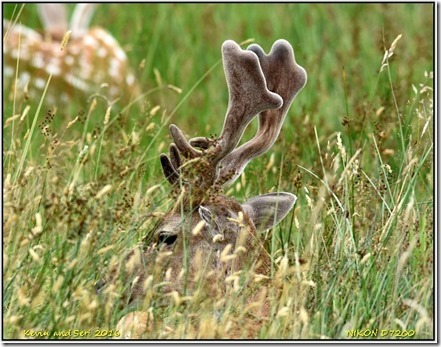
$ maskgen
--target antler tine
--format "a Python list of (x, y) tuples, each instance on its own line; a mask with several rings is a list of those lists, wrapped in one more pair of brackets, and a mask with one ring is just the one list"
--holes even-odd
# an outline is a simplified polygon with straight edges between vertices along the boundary
[(180, 175), (179, 171), (181, 164), (180, 153), (176, 145), (173, 143), (169, 146), (170, 158), (165, 154), (160, 154), (160, 160), (163, 171), (165, 178), (173, 185), (179, 181)]
[(177, 147), (174, 143), (172, 143), (169, 148), (171, 162), (176, 171), (178, 171), (181, 166), (181, 162), (180, 153)]
[(171, 185), (173, 185), (178, 182), (179, 178), (179, 174), (175, 169), (172, 163), (169, 158), (166, 154), (161, 154), (160, 156), (160, 160), (164, 176), (168, 180)]
[(171, 134), (175, 144), (184, 157), (188, 159), (192, 159), (193, 158), (202, 156), (202, 152), (193, 148), (187, 140), (185, 136), (182, 132), (176, 125), (172, 124), (171, 124), (169, 128)]
[(224, 67), (229, 93), (229, 102), (223, 128), (218, 140), (220, 151), (217, 156), (217, 160), (220, 161), (236, 147), (250, 121), (259, 113), (264, 110), (271, 109), (277, 109), (282, 106), (283, 100), (279, 95), (268, 90), (264, 76), (257, 57), (253, 52), (243, 50), (233, 41), (229, 40), (223, 43), (222, 48)]
[(221, 170), (218, 181), (225, 184), (231, 184), (241, 174), (248, 163), (254, 158), (264, 153), (269, 150), (276, 140), (278, 136), (285, 117), (297, 93), (306, 85), (307, 75), (304, 69), (296, 63), (294, 53), (290, 44), (284, 40), (278, 40), (274, 44), (269, 55), (266, 55), (260, 46), (253, 44), (247, 48), (256, 54), (259, 60), (269, 90), (281, 96), (283, 100), (283, 107), (276, 109), (270, 109), (263, 112), (259, 115), (259, 128), (255, 137), (243, 145), (237, 148), (223, 159), (221, 163)]
[[(226, 116), (224, 122), (223, 129), (218, 139), (215, 141), (216, 145), (208, 150), (211, 162), (214, 167), (229, 153), (236, 147), (242, 136), (245, 129), (251, 120), (260, 112), (267, 109), (272, 109), (281, 107), (283, 100), (279, 95), (268, 90), (263, 73), (256, 54), (250, 51), (242, 50), (238, 44), (231, 40), (224, 42), (222, 48), (223, 64), (229, 92), (229, 102)], [(183, 134), (177, 126), (171, 124), (170, 129), (171, 134), (176, 145), (185, 158), (191, 158), (200, 157), (205, 153), (194, 148), (191, 144), (198, 146), (203, 149), (209, 148), (207, 144), (199, 138), (193, 140), (189, 143)]]

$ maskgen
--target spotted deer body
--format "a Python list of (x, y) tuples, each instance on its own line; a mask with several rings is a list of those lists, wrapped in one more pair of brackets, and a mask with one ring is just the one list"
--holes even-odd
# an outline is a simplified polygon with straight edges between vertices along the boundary
[[(291, 45), (286, 40), (277, 40), (268, 55), (257, 45), (252, 45), (245, 51), (233, 41), (227, 41), (222, 45), (223, 64), (229, 91), (229, 103), (222, 131), (217, 139), (199, 137), (188, 140), (177, 126), (171, 125), (170, 130), (173, 141), (169, 149), (169, 155), (162, 154), (160, 158), (165, 177), (173, 186), (177, 199), (173, 208), (163, 219), (149, 236), (146, 248), (131, 252), (122, 267), (124, 272), (136, 274), (136, 282), (130, 286), (131, 299), (142, 298), (148, 276), (159, 273), (159, 281), (165, 279), (169, 285), (161, 288), (166, 292), (178, 291), (184, 287), (191, 292), (205, 283), (205, 288), (212, 297), (222, 296), (229, 285), (225, 279), (245, 272), (249, 278), (269, 275), (271, 259), (259, 237), (261, 232), (271, 228), (281, 221), (293, 207), (297, 197), (290, 193), (276, 192), (256, 196), (243, 203), (225, 195), (224, 190), (238, 178), (250, 160), (268, 151), (276, 140), (287, 112), (296, 95), (306, 83), (306, 71), (296, 63)], [(130, 313), (121, 319), (118, 327), (124, 331), (133, 330), (125, 336), (134, 337), (146, 329), (146, 312)], [(259, 119), (259, 128), (255, 137), (243, 145), (237, 147), (245, 129), (257, 114)], [(127, 263), (146, 264), (127, 267)]]
[[(51, 80), (46, 99), (51, 104), (60, 102), (66, 104), (74, 99), (83, 100), (96, 93), (105, 97), (111, 102), (118, 98), (127, 101), (138, 92), (138, 87), (134, 76), (130, 69), (126, 54), (113, 36), (103, 28), (97, 27), (89, 28), (90, 21), (97, 4), (77, 4), (69, 24), (65, 4), (38, 4), (39, 16), (43, 26), (43, 32), (39, 32), (20, 24), (3, 20), (4, 37), (3, 52), (4, 61), (5, 91), (10, 96), (40, 98), (50, 75)], [(14, 82), (17, 74), (17, 79), (14, 90)]]

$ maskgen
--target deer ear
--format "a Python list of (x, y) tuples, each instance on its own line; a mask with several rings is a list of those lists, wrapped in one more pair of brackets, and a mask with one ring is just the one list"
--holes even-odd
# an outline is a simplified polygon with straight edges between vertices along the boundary
[(211, 211), (207, 208), (203, 206), (200, 206), (198, 210), (200, 216), (207, 224), (211, 224), (213, 221), (213, 216)]
[(68, 24), (66, 4), (44, 3), (46, 4), (38, 4), (37, 6), (39, 17), (45, 31), (58, 31), (64, 34), (68, 29)]
[(70, 26), (71, 31), (72, 29), (72, 34), (79, 36), (84, 35), (89, 28), (90, 23), (94, 13), (97, 7), (97, 3), (81, 3), (76, 5), (71, 19)]
[(287, 214), (292, 208), (297, 200), (296, 196), (290, 193), (282, 192), (278, 193), (271, 193), (258, 196), (252, 198), (242, 205), (244, 211), (252, 220), (258, 231), (263, 231), (273, 227), (279, 223)]

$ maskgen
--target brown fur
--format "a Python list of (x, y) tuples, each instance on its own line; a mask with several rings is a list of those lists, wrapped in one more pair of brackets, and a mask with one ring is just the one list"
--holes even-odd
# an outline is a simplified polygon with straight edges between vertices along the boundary
[[(110, 101), (120, 98), (122, 102), (127, 103), (141, 91), (129, 66), (127, 57), (124, 51), (112, 35), (104, 29), (99, 27), (90, 28), (77, 37), (73, 33), (68, 41), (62, 43), (67, 30), (68, 23), (65, 30), (48, 28), (39, 32), (18, 24), (4, 20), (3, 27), (5, 33), (3, 51), (5, 77), (4, 82), (4, 90), (16, 93), (18, 97), (33, 98), (40, 97), (44, 87), (50, 75), (52, 76), (45, 100), (50, 104), (67, 104), (73, 100), (83, 102), (94, 93), (98, 92)], [(11, 88), (15, 80), (15, 70), (19, 58), (19, 65), (17, 89)], [(102, 84), (107, 84), (107, 88), (101, 88)], [(50, 15), (56, 16), (56, 11)], [(39, 4), (42, 8), (46, 5)], [(63, 8), (62, 4), (59, 9)]]
[[(183, 198), (177, 200), (174, 206), (152, 233), (147, 246), (131, 252), (116, 273), (123, 283), (130, 283), (127, 296), (131, 302), (149, 295), (151, 279), (160, 286), (154, 289), (162, 294), (189, 295), (196, 297), (201, 306), (218, 304), (227, 296), (244, 290), (247, 296), (247, 304), (253, 307), (247, 314), (252, 316), (247, 326), (238, 320), (230, 330), (213, 338), (238, 337), (254, 338), (261, 324), (269, 314), (269, 305), (266, 296), (266, 288), (255, 282), (259, 275), (269, 276), (271, 260), (260, 239), (257, 230), (271, 227), (282, 219), (294, 205), (296, 197), (289, 193), (270, 193), (255, 197), (242, 204), (223, 194), (223, 188), (237, 178), (251, 159), (267, 151), (276, 140), (287, 111), (294, 97), (306, 82), (306, 72), (295, 63), (293, 51), (288, 42), (280, 40), (275, 43), (271, 52), (268, 56), (255, 44), (248, 50), (242, 50), (234, 41), (226, 41), (222, 47), (224, 68), (228, 86), (230, 99), (223, 129), (218, 139), (197, 138), (189, 141), (177, 126), (171, 124), (170, 131), (174, 141), (170, 146), (170, 155), (162, 154), (160, 158), (165, 176), (174, 187), (176, 195)], [(139, 311), (122, 317), (118, 325), (126, 337), (146, 337), (153, 321), (148, 313)], [(259, 134), (245, 145), (235, 149), (248, 123), (260, 112)], [(238, 307), (223, 307), (229, 310), (238, 311)], [(246, 337), (242, 332), (244, 328), (249, 333)]]

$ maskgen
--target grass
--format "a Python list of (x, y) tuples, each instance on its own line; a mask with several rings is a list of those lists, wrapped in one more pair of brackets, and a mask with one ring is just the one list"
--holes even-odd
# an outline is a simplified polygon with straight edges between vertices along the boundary
[[(109, 110), (104, 102), (75, 102), (63, 107), (45, 104), (45, 93), (34, 99), (14, 99), (10, 88), (3, 95), (3, 339), (26, 338), (26, 330), (54, 332), (76, 330), (94, 333), (97, 328), (114, 330), (120, 317), (131, 309), (115, 306), (117, 290), (105, 296), (96, 295), (94, 285), (153, 227), (158, 215), (171, 207), (170, 188), (160, 172), (159, 155), (169, 144), (168, 123), (177, 123), (189, 136), (219, 133), (227, 103), (227, 91), (220, 60), (220, 46), (226, 38), (241, 42), (252, 38), (267, 51), (275, 40), (283, 37), (293, 44), (297, 61), (308, 71), (308, 83), (292, 105), (280, 137), (269, 153), (251, 163), (239, 183), (228, 192), (241, 200), (277, 189), (298, 195), (295, 210), (269, 234), (269, 252), (277, 259), (274, 276), (267, 284), (271, 315), (252, 336), (263, 339), (342, 339), (357, 331), (356, 338), (400, 338), (395, 331), (414, 333), (411, 339), (434, 339), (433, 238), (433, 4), (102, 4), (94, 17), (94, 23), (106, 26), (123, 45), (146, 97), (134, 105), (117, 103)], [(217, 323), (211, 306), (199, 298), (186, 301), (164, 298), (153, 291), (142, 307), (156, 318), (148, 338), (221, 338), (231, 324), (243, 324), (242, 337), (252, 330), (246, 313), (233, 309), (247, 304), (247, 291), (224, 297), (229, 308)], [(25, 4), (18, 19), (21, 23), (38, 28), (35, 6)], [(4, 4), (4, 17), (15, 18), (21, 5)], [(400, 34), (392, 56), (382, 64), (383, 55)], [(251, 137), (257, 126), (253, 124), (245, 137)], [(181, 87), (181, 94), (166, 85)], [(383, 329), (394, 333), (380, 336)], [(299, 258), (307, 262), (299, 268)], [(378, 336), (369, 335), (378, 328)], [(163, 308), (160, 300), (170, 303)]]

